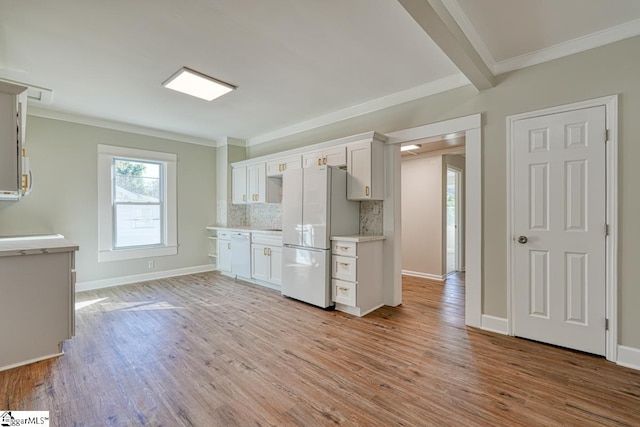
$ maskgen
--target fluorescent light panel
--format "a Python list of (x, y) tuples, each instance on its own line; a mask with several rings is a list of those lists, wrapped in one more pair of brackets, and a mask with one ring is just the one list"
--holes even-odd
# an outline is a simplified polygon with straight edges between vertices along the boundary
[(165, 81), (162, 85), (170, 89), (178, 91), (199, 98), (210, 101), (236, 89), (237, 87), (185, 67), (182, 68)]
[(401, 151), (406, 151), (419, 149), (421, 147), (418, 145), (403, 145), (405, 146), (401, 146)]

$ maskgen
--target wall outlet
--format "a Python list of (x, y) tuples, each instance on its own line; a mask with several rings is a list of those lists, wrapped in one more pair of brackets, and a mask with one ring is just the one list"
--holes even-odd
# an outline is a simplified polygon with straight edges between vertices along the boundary
[(151, 261), (148, 261), (148, 267), (149, 269), (153, 269), (155, 265), (155, 264), (153, 260), (149, 260)]

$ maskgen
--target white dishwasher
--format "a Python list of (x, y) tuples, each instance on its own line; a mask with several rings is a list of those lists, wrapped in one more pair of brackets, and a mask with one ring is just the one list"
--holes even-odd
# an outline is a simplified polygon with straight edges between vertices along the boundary
[(249, 232), (231, 232), (231, 274), (237, 277), (251, 278), (251, 265), (250, 261), (251, 257), (251, 241)]

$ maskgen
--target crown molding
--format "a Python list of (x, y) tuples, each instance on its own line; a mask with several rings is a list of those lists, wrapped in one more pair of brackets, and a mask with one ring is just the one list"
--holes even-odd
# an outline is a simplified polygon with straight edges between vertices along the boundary
[(212, 147), (218, 147), (216, 141), (189, 136), (131, 124), (92, 117), (37, 107), (29, 106), (27, 114), (33, 116), (51, 119), (86, 125), (125, 132), (171, 140)]
[(496, 63), (493, 69), (495, 74), (499, 74), (520, 69), (574, 54), (636, 36), (640, 34), (640, 19), (603, 30), (546, 48), (502, 61)]
[(364, 103), (340, 110), (267, 133), (248, 139), (248, 146), (253, 146), (270, 141), (335, 123), (341, 121), (353, 118), (429, 96), (471, 84), (468, 78), (463, 73), (459, 73), (447, 77), (412, 88), (375, 99)]

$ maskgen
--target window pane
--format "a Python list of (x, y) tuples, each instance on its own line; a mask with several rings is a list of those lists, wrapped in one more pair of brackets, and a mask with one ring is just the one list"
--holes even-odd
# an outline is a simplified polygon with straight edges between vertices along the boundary
[(124, 159), (115, 159), (115, 189), (114, 194), (116, 202), (139, 202), (156, 203), (160, 202), (160, 181), (161, 165), (157, 163), (136, 161)]
[(160, 205), (145, 205), (129, 204), (125, 205), (117, 204), (115, 208), (116, 226), (115, 247), (125, 247), (155, 245), (163, 243), (161, 231)]

